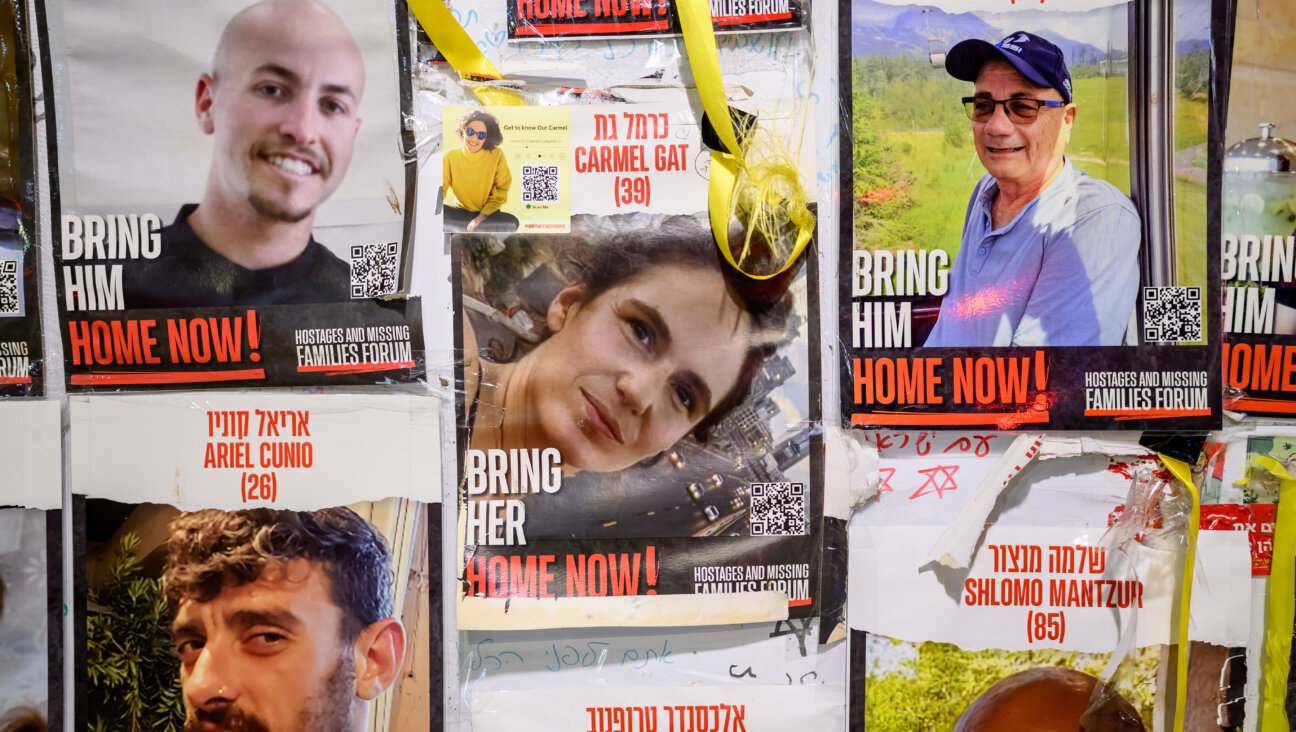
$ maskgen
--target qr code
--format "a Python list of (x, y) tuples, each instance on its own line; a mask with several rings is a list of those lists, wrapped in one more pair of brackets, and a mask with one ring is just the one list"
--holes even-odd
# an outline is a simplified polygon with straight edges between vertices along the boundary
[(522, 202), (554, 203), (559, 201), (559, 184), (558, 175), (559, 167), (555, 165), (522, 165)]
[(807, 495), (804, 483), (780, 482), (754, 483), (750, 486), (751, 508), (749, 519), (750, 536), (793, 536), (806, 534)]
[(18, 278), (18, 264), (16, 260), (0, 260), (0, 314), (7, 315), (15, 315), (20, 313)]
[(351, 279), (351, 298), (374, 298), (393, 294), (397, 291), (398, 248), (396, 242), (382, 244), (352, 245), (350, 253)]
[(1168, 286), (1164, 287), (1145, 287), (1143, 302), (1144, 342), (1192, 342), (1202, 340), (1201, 325), (1202, 321), (1201, 300), (1201, 291), (1199, 287)]

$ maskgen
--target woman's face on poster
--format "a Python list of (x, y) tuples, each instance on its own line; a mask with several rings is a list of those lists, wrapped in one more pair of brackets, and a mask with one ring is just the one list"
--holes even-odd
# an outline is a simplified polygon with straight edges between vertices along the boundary
[(486, 123), (480, 120), (474, 120), (467, 125), (464, 137), (464, 145), (467, 151), (471, 153), (475, 153), (482, 149), (487, 132), (487, 127)]
[(614, 471), (624, 469), (673, 445), (702, 420), (735, 387), (749, 346), (751, 318), (727, 293), (721, 273), (692, 267), (654, 266), (589, 299), (582, 283), (567, 287), (554, 299), (547, 316), (552, 335), (519, 366), (530, 370), (527, 434), (528, 444), (558, 447), (568, 470)]

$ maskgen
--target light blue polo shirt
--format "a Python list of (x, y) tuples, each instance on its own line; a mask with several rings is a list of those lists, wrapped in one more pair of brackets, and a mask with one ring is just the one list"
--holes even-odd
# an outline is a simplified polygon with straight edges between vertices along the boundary
[(930, 347), (981, 346), (1121, 346), (1135, 305), (1140, 280), (1139, 251), (1141, 236), (1138, 214), (1129, 198), (1113, 185), (1076, 170), (1067, 158), (1058, 177), (1003, 228), (992, 229), (991, 206), (998, 192), (998, 182), (987, 173), (979, 182), (969, 202), (960, 249), (950, 270), (949, 289), (942, 301), (939, 319), (923, 345)]

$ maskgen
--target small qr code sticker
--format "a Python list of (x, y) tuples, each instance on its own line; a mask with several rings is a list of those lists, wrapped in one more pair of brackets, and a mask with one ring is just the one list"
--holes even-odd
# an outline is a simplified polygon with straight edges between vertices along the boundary
[(10, 259), (0, 261), (0, 314), (13, 315), (20, 313), (18, 277), (18, 261)]
[(1145, 287), (1143, 302), (1144, 342), (1187, 342), (1200, 341), (1202, 337), (1201, 289), (1197, 287), (1169, 286), (1165, 287)]
[(559, 167), (555, 165), (522, 165), (522, 202), (555, 203), (560, 200), (559, 187)]
[(394, 294), (397, 289), (398, 247), (396, 241), (384, 244), (352, 245), (350, 252), (351, 278), (351, 298), (372, 298)]
[(780, 482), (754, 483), (750, 486), (751, 508), (749, 519), (750, 536), (793, 536), (806, 534), (807, 496), (804, 483)]

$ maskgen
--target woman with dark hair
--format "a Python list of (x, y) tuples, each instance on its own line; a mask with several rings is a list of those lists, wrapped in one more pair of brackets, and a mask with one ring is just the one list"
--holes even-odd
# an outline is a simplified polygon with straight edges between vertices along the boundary
[(512, 178), (504, 153), (499, 147), (503, 138), (498, 122), (493, 115), (481, 109), (470, 109), (459, 117), (456, 128), (462, 146), (446, 152), (443, 157), (444, 227), (446, 231), (475, 232), (512, 232), (518, 229), (519, 219), (500, 210), (507, 200)]
[(567, 252), (568, 284), (553, 298), (544, 316), (549, 335), (533, 350), (514, 363), (493, 363), (480, 356), (471, 324), (464, 319), (465, 403), (471, 449), (558, 448), (566, 473), (619, 471), (664, 451), (689, 433), (704, 442), (711, 427), (745, 399), (757, 371), (784, 338), (791, 297), (785, 290), (773, 296), (757, 296), (738, 278), (726, 278), (709, 229), (693, 216), (658, 218), (627, 215), (573, 220), (572, 235), (546, 237), (555, 252)]

